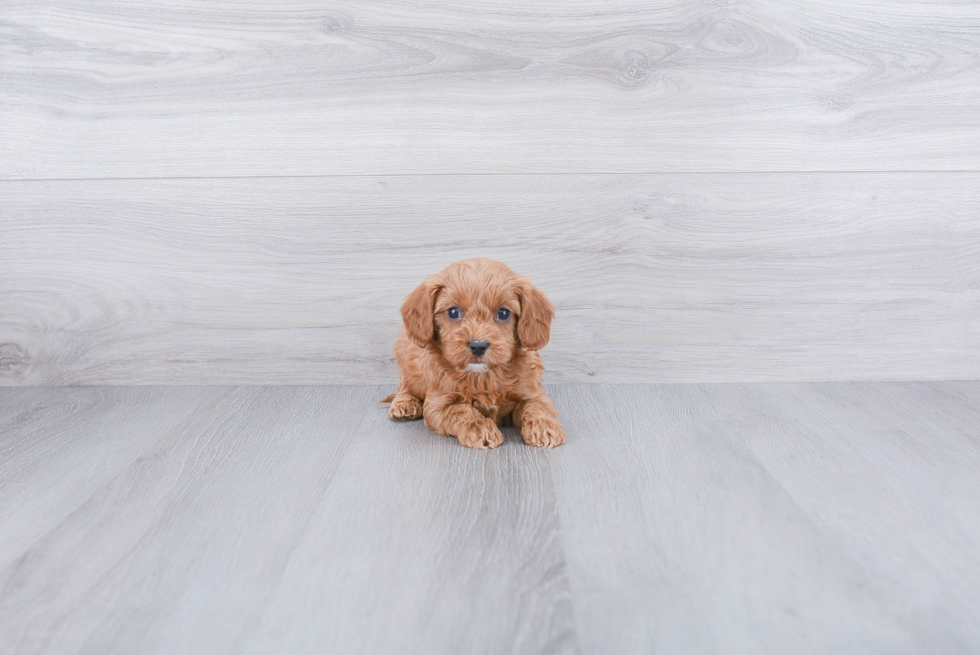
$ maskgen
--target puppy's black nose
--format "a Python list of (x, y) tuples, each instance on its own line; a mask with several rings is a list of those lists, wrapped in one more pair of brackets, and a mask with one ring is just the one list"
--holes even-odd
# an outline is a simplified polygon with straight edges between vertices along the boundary
[(468, 345), (470, 350), (475, 356), (480, 357), (485, 353), (489, 346), (489, 343), (485, 341), (470, 340)]

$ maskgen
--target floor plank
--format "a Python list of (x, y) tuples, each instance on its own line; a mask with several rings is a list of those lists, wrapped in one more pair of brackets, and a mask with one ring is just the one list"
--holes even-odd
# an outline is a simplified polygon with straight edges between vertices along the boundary
[[(462, 449), (456, 440), (435, 435), (418, 422), (408, 424), (389, 421), (384, 406), (364, 408), (369, 417), (300, 542), (295, 548), (275, 593), (268, 598), (264, 610), (240, 639), (235, 651), (250, 653), (303, 652), (430, 653), (573, 653), (574, 627), (549, 462), (543, 451), (524, 445), (511, 429), (502, 448), (489, 452)], [(320, 627), (296, 631), (296, 625)]]
[[(158, 418), (156, 429), (103, 408), (94, 417), (108, 433), (142, 430), (126, 447), (143, 452), (103, 476), (102, 486), (86, 494), (60, 495), (61, 507), (41, 502), (38, 487), (69, 488), (55, 477), (67, 456), (87, 473), (118, 448), (118, 439), (86, 442), (86, 413), (71, 410), (34, 440), (47, 443), (47, 451), (13, 433), (3, 470), (21, 471), (20, 459), (34, 462), (35, 475), (4, 476), (2, 503), (2, 526), (22, 547), (5, 546), (0, 569), (0, 648), (6, 652), (198, 653), (363, 652), (571, 652), (574, 632), (547, 459), (543, 452), (518, 444), (491, 454), (467, 450), (416, 425), (391, 424), (379, 399), (387, 392), (373, 387), (216, 388), (189, 419), (173, 428)], [(162, 405), (173, 404), (174, 390), (151, 389)], [(66, 443), (87, 446), (81, 455), (63, 447)], [(192, 389), (182, 397), (209, 396)]]
[(479, 255), (499, 258), (533, 279), (558, 308), (551, 342), (543, 354), (551, 383), (877, 379), (977, 379), (980, 373), (980, 173), (922, 174), (713, 174), (618, 176), (432, 176), (251, 180), (164, 180), (0, 183), (0, 307), (0, 385), (83, 384), (388, 383), (396, 378), (393, 351), (402, 299), (421, 279), (457, 259)]
[(747, 405), (765, 413), (773, 429), (745, 435), (746, 444), (825, 533), (831, 535), (847, 555), (891, 588), (891, 609), (921, 651), (970, 652), (980, 643), (980, 628), (975, 619), (980, 606), (980, 571), (976, 555), (980, 543), (980, 394), (974, 384), (971, 404), (953, 401), (943, 384), (865, 384), (819, 385), (806, 389), (778, 386), (756, 387), (729, 411), (743, 413)]
[(975, 562), (980, 523), (980, 382), (912, 383), (561, 385), (549, 388), (568, 431), (568, 445), (547, 452), (525, 446), (511, 429), (497, 451), (471, 451), (414, 423), (391, 423), (378, 399), (392, 387), (124, 387), (120, 388), (0, 389), (0, 651), (22, 654), (117, 653), (521, 653), (610, 652), (771, 653), (969, 653), (980, 648), (975, 615), (980, 603), (980, 571)]
[(473, 0), (444, 7), (422, 0), (336, 0), (327, 6), (312, 0), (246, 3), (102, 0), (70, 5), (52, 0), (14, 0), (0, 8), (0, 102), (3, 133), (0, 178), (51, 178), (491, 173), (843, 170), (977, 170), (980, 165), (980, 41), (977, 34), (980, 6), (972, 2), (840, 0), (803, 1), (595, 0), (534, 3)]
[[(63, 499), (59, 505), (43, 503), (44, 495), (31, 490), (50, 488), (61, 495), (72, 487), (55, 477), (62, 447), (85, 441), (84, 414), (68, 411), (57, 427), (36, 438), (60, 455), (36, 454), (38, 473), (20, 487), (12, 479), (17, 496), (3, 495), (3, 534), (32, 535), (23, 553), (6, 547), (0, 575), (0, 651), (14, 653), (231, 653), (232, 637), (256, 614), (279, 579), (295, 542), (303, 533), (374, 394), (364, 387), (182, 389), (182, 394), (205, 399), (175, 427), (158, 416), (152, 424), (135, 423), (130, 416), (104, 411), (90, 417), (105, 434), (128, 433), (126, 437), (87, 442), (84, 450), (69, 460), (85, 474), (103, 473), (99, 488)], [(101, 461), (116, 458), (120, 449), (132, 451), (124, 466), (105, 472)], [(171, 390), (139, 389), (140, 394), (154, 394), (165, 400)], [(17, 450), (32, 452), (38, 449), (17, 439)]]
[(90, 387), (80, 388), (5, 390), (0, 398), (0, 408), (15, 408), (15, 414), (0, 425), (0, 524), (11, 528), (0, 531), (0, 570), (27, 557), (31, 546), (60, 525), (73, 520), (94, 497), (104, 495), (117, 477), (138, 466), (140, 459), (161, 446), (161, 440), (170, 434), (182, 437), (197, 415), (220, 401), (227, 391), (217, 388)]
[[(931, 404), (910, 388), (869, 385), (690, 385), (561, 387), (556, 400), (570, 429), (567, 449), (552, 455), (571, 583), (584, 652), (967, 652), (980, 644), (980, 635), (969, 615), (977, 610), (975, 550), (980, 531), (976, 480), (980, 465), (975, 432), (972, 443), (957, 431), (976, 428), (961, 416), (947, 416), (942, 438), (955, 442), (955, 448), (930, 447), (931, 461), (907, 452), (908, 442), (927, 444), (937, 432), (902, 415), (889, 419), (895, 392), (914, 410)], [(980, 400), (980, 385), (971, 385), (970, 396)]]

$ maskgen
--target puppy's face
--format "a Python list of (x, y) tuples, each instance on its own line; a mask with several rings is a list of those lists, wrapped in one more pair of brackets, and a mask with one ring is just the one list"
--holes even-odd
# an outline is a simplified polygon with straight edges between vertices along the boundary
[(434, 307), (435, 332), (444, 358), (453, 366), (475, 372), (484, 372), (487, 368), (506, 363), (513, 359), (518, 343), (515, 326), (520, 312), (520, 303), (514, 282), (507, 276), (485, 276), (467, 274), (449, 276), (437, 295)]
[(471, 259), (455, 263), (436, 275), (429, 278), (406, 298), (401, 311), (409, 337), (420, 346), (436, 345), (449, 365), (474, 373), (481, 373), (512, 360), (520, 348), (536, 350), (545, 346), (549, 339), (553, 309), (550, 302), (525, 278), (516, 274), (502, 263), (487, 259)]

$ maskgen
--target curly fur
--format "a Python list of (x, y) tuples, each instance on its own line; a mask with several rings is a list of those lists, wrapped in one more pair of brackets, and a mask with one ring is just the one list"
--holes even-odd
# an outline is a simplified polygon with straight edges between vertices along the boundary
[[(502, 263), (484, 258), (474, 258), (452, 264), (438, 274), (432, 275), (407, 296), (401, 310), (404, 325), (394, 347), (400, 378), (398, 391), (381, 402), (390, 402), (389, 414), (393, 419), (408, 420), (424, 418), (425, 424), (439, 434), (456, 437), (465, 447), (494, 448), (504, 441), (499, 426), (511, 420), (528, 444), (544, 447), (560, 446), (566, 440), (557, 411), (544, 391), (542, 380), (543, 366), (538, 350), (548, 344), (554, 311), (550, 301), (525, 277), (518, 275)], [(479, 358), (470, 351), (469, 344), (473, 339), (488, 342), (488, 350)], [(463, 316), (453, 321), (446, 312), (458, 306)], [(503, 307), (511, 312), (509, 320), (500, 320), (496, 313)]]

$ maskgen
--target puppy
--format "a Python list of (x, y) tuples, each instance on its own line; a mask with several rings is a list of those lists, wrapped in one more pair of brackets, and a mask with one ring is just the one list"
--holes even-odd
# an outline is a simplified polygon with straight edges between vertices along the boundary
[(400, 420), (424, 419), (426, 425), (439, 434), (456, 437), (462, 445), (473, 448), (495, 448), (504, 441), (499, 426), (509, 420), (520, 429), (523, 440), (532, 446), (553, 447), (566, 442), (557, 411), (543, 389), (542, 376), (544, 368), (538, 351), (548, 343), (554, 310), (547, 298), (526, 279), (499, 262), (483, 257), (456, 262), (437, 274), (431, 276), (407, 296), (401, 309), (403, 326), (394, 347), (400, 378), (398, 391), (381, 402), (390, 402), (389, 417)]

